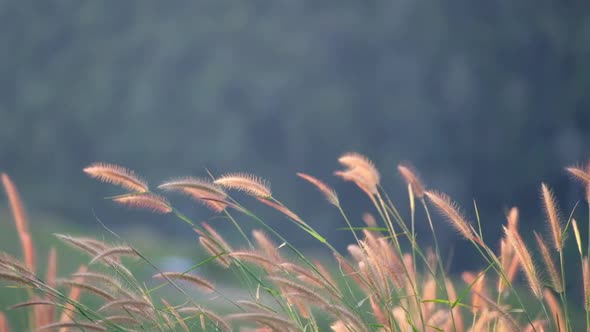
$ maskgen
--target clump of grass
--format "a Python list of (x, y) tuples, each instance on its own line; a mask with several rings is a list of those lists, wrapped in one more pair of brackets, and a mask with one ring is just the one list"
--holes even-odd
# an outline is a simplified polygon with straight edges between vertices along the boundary
[[(338, 160), (345, 168), (334, 172), (337, 177), (354, 184), (367, 195), (375, 210), (362, 216), (367, 227), (354, 227), (332, 186), (304, 172), (297, 175), (314, 186), (336, 208), (356, 240), (347, 247), (348, 254), (338, 251), (306, 221), (272, 195), (268, 181), (246, 173), (232, 173), (210, 180), (191, 176), (169, 180), (158, 186), (159, 190), (180, 192), (230, 219), (244, 238), (243, 244), (229, 242), (208, 223), (196, 224), (184, 215), (159, 193), (152, 191), (144, 180), (125, 167), (106, 163), (96, 163), (83, 170), (91, 177), (123, 188), (126, 192), (110, 198), (113, 202), (152, 212), (173, 214), (194, 230), (204, 253), (210, 256), (187, 271), (162, 271), (131, 244), (110, 244), (90, 238), (56, 234), (60, 240), (89, 255), (89, 264), (68, 276), (58, 278), (57, 253), (53, 248), (47, 258), (49, 268), (44, 277), (39, 276), (35, 263), (35, 252), (22, 202), (13, 181), (2, 173), (2, 183), (7, 194), (22, 248), (22, 259), (0, 252), (0, 280), (22, 289), (29, 300), (13, 305), (9, 310), (27, 310), (29, 319), (26, 326), (29, 330), (139, 331), (229, 331), (238, 327), (245, 331), (323, 331), (329, 328), (333, 331), (574, 331), (579, 327), (568, 307), (568, 289), (564, 256), (568, 233), (572, 228), (580, 260), (579, 271), (584, 297), (582, 305), (586, 313), (586, 328), (590, 329), (590, 288), (590, 244), (585, 254), (577, 220), (561, 218), (554, 194), (546, 184), (541, 185), (542, 203), (551, 235), (550, 246), (539, 233), (534, 233), (538, 251), (526, 243), (518, 228), (520, 211), (515, 207), (508, 212), (503, 236), (498, 245), (487, 243), (480, 227), (475, 225), (449, 196), (426, 187), (413, 168), (401, 163), (397, 168), (407, 185), (411, 215), (403, 216), (381, 186), (381, 175), (374, 163), (359, 153), (345, 153)], [(304, 255), (280, 234), (223, 189), (241, 191), (281, 213), (314, 240), (319, 241), (335, 258), (331, 264)], [(482, 270), (461, 272), (462, 282), (446, 271), (444, 258), (439, 254), (437, 236), (429, 209), (434, 206), (451, 226), (482, 255)], [(235, 277), (242, 292), (237, 294), (202, 274), (201, 267), (214, 261)], [(152, 282), (139, 280), (125, 264), (130, 257), (141, 262), (155, 270)], [(426, 222), (432, 231), (434, 249), (421, 248), (416, 241), (415, 222)], [(570, 167), (566, 171), (583, 183), (590, 193), (590, 168)], [(241, 228), (247, 221), (258, 226), (249, 238)], [(425, 220), (416, 220), (416, 202), (420, 202), (425, 212)], [(0, 331), (11, 331), (5, 315), (0, 312)], [(177, 293), (162, 298), (157, 291), (165, 285)], [(92, 304), (81, 303), (82, 295), (93, 298)], [(543, 263), (542, 270), (534, 261), (539, 255)], [(524, 279), (517, 276), (518, 269), (523, 271)], [(544, 274), (549, 277), (548, 283), (540, 277)], [(555, 263), (554, 256), (559, 256), (559, 264)]]

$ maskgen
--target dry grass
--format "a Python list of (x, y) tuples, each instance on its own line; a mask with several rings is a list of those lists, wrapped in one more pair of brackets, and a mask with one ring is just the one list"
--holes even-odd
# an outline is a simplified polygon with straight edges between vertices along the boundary
[[(434, 190), (427, 190), (415, 171), (405, 164), (399, 164), (398, 170), (408, 186), (410, 216), (403, 216), (380, 186), (381, 174), (368, 158), (357, 153), (346, 153), (337, 160), (345, 167), (334, 175), (351, 182), (367, 194), (375, 209), (362, 217), (367, 226), (355, 233), (333, 187), (306, 173), (296, 174), (315, 186), (341, 214), (343, 220), (355, 235), (355, 242), (348, 246), (348, 256), (339, 252), (305, 221), (272, 195), (267, 181), (244, 173), (227, 174), (211, 181), (194, 177), (186, 177), (164, 182), (158, 189), (183, 193), (230, 219), (244, 237), (244, 246), (230, 245), (218, 231), (207, 223), (196, 224), (178, 211), (161, 194), (150, 191), (147, 183), (130, 170), (113, 164), (96, 163), (83, 170), (92, 177), (124, 188), (128, 192), (111, 198), (114, 202), (159, 213), (172, 213), (195, 230), (203, 252), (210, 256), (206, 261), (198, 263), (189, 271), (161, 271), (136, 249), (128, 244), (111, 245), (91, 238), (56, 234), (59, 239), (90, 256), (90, 263), (101, 261), (102, 265), (81, 266), (77, 272), (58, 279), (56, 251), (52, 249), (47, 257), (48, 270), (43, 278), (38, 276), (35, 264), (35, 252), (22, 202), (13, 182), (6, 174), (2, 174), (2, 183), (7, 194), (22, 247), (22, 259), (0, 252), (0, 280), (22, 290), (29, 300), (13, 305), (10, 310), (25, 310), (29, 317), (26, 328), (39, 331), (229, 331), (238, 327), (244, 331), (333, 331), (575, 331), (574, 318), (568, 310), (567, 290), (563, 254), (567, 242), (567, 231), (573, 230), (581, 267), (577, 268), (584, 292), (583, 306), (586, 312), (586, 327), (590, 327), (590, 268), (576, 220), (562, 220), (554, 195), (546, 184), (541, 185), (542, 203), (550, 228), (551, 246), (536, 232), (537, 252), (526, 244), (518, 229), (519, 210), (513, 207), (508, 213), (503, 237), (498, 244), (489, 244), (450, 197)], [(463, 271), (461, 282), (447, 272), (437, 247), (432, 250), (419, 247), (415, 239), (414, 221), (428, 223), (437, 242), (429, 208), (436, 208), (455, 230), (481, 254), (483, 266), (479, 272)], [(221, 188), (239, 190), (256, 197), (258, 201), (280, 212), (334, 255), (333, 271), (313, 258), (306, 257), (272, 228)], [(236, 276), (245, 292), (238, 294), (228, 293), (200, 273), (199, 267), (209, 262), (216, 262)], [(129, 256), (154, 269), (160, 284), (152, 289), (147, 281), (138, 280), (124, 265)], [(590, 186), (588, 168), (570, 167), (566, 170), (586, 186)], [(155, 291), (163, 285), (169, 287), (179, 295), (168, 298), (157, 298)], [(252, 238), (245, 235), (240, 226), (243, 222), (255, 222), (261, 229), (252, 231)], [(209, 301), (224, 301), (226, 309), (216, 312), (210, 309)], [(4, 314), (0, 313), (0, 332), (12, 331)], [(416, 202), (422, 202), (426, 220), (416, 219)], [(191, 285), (207, 294), (207, 298), (190, 293)], [(93, 307), (80, 301), (83, 297), (94, 297)], [(542, 258), (544, 268), (540, 270), (533, 259)], [(549, 276), (549, 284), (542, 283), (541, 274)], [(524, 278), (517, 276), (518, 269), (523, 270)]]

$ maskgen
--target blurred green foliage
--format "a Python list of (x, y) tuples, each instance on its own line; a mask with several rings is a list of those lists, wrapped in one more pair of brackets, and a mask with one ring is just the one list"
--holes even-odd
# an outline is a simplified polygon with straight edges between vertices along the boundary
[[(0, 169), (11, 174), (30, 206), (83, 223), (94, 223), (92, 209), (108, 223), (117, 224), (145, 217), (114, 212), (99, 199), (111, 192), (84, 177), (80, 168), (96, 160), (124, 164), (155, 183), (175, 175), (206, 175), (205, 167), (217, 174), (228, 171), (250, 171), (270, 180), (278, 197), (325, 233), (342, 224), (317, 193), (294, 176), (295, 171), (306, 171), (335, 184), (356, 221), (365, 207), (352, 187), (330, 179), (338, 154), (352, 150), (369, 155), (384, 174), (385, 187), (401, 189), (397, 197), (406, 199), (394, 168), (399, 161), (411, 160), (428, 184), (447, 192), (467, 208), (475, 197), (492, 234), (503, 219), (503, 209), (515, 204), (524, 208), (524, 221), (539, 225), (538, 184), (544, 179), (556, 188), (560, 198), (573, 202), (579, 193), (563, 174), (561, 167), (590, 157), (590, 62), (590, 19), (585, 1), (496, 1), (492, 2), (383, 0), (369, 1), (240, 1), (218, 0), (194, 1), (109, 1), (2, 1), (0, 9)], [(198, 219), (210, 214), (183, 200), (182, 207)], [(171, 229), (180, 223), (151, 221)]]

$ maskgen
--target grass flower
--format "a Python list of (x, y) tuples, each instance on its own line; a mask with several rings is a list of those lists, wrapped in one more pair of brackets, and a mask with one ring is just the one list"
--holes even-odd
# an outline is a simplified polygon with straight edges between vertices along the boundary
[[(337, 206), (346, 227), (354, 236), (346, 251), (338, 250), (308, 222), (273, 197), (268, 182), (249, 174), (231, 173), (213, 180), (187, 177), (168, 180), (157, 187), (166, 192), (179, 192), (203, 204), (232, 222), (245, 244), (235, 237), (224, 238), (214, 222), (195, 223), (184, 215), (165, 198), (150, 191), (146, 182), (125, 167), (98, 162), (83, 170), (90, 176), (126, 189), (128, 193), (108, 198), (116, 203), (157, 213), (170, 213), (188, 224), (198, 234), (198, 251), (205, 256), (183, 272), (163, 271), (135, 246), (112, 244), (89, 237), (55, 234), (59, 240), (89, 256), (90, 269), (84, 265), (75, 272), (63, 276), (57, 265), (58, 253), (53, 247), (45, 254), (47, 270), (43, 277), (38, 275), (28, 221), (16, 187), (6, 173), (1, 176), (22, 248), (22, 259), (0, 251), (0, 282), (23, 294), (11, 308), (26, 313), (27, 320), (16, 321), (18, 330), (53, 331), (232, 331), (239, 327), (243, 331), (360, 331), (486, 331), (490, 332), (555, 330), (571, 332), (584, 328), (584, 322), (567, 308), (574, 301), (583, 302), (586, 315), (586, 328), (590, 327), (590, 263), (582, 248), (582, 238), (575, 218), (571, 223), (580, 260), (583, 300), (568, 295), (575, 287), (564, 282), (577, 278), (565, 278), (567, 260), (563, 257), (568, 241), (554, 194), (546, 184), (541, 184), (542, 208), (549, 226), (551, 239), (548, 244), (538, 232), (533, 232), (537, 244), (534, 251), (521, 236), (519, 210), (513, 206), (506, 214), (507, 221), (497, 252), (486, 241), (482, 229), (477, 232), (455, 203), (446, 194), (425, 188), (414, 170), (406, 164), (399, 164), (397, 169), (406, 182), (410, 196), (410, 224), (405, 219), (404, 210), (396, 207), (380, 183), (381, 175), (369, 158), (357, 153), (345, 153), (338, 160), (344, 169), (334, 172), (340, 178), (354, 183), (369, 196), (376, 211), (362, 214), (363, 227), (353, 227), (334, 189), (313, 176), (303, 173), (296, 174), (316, 187), (332, 205)], [(433, 225), (428, 206), (433, 205), (455, 230), (482, 255), (482, 263), (477, 272), (461, 271), (462, 283), (446, 267), (448, 260), (439, 254), (436, 231), (432, 228), (434, 249), (423, 247), (414, 223), (421, 220), (413, 198), (427, 196), (428, 204), (422, 204), (428, 224)], [(247, 209), (246, 205), (227, 195), (225, 189), (242, 191), (286, 216), (330, 254), (321, 257), (302, 253), (280, 233), (276, 223), (267, 223)], [(569, 167), (566, 171), (587, 185), (588, 169)], [(137, 272), (153, 268), (153, 277), (161, 283), (153, 288)], [(545, 288), (534, 260), (540, 255), (550, 288)], [(224, 268), (220, 275), (211, 275), (205, 265), (216, 262)], [(0, 332), (11, 332), (6, 316), (0, 311)], [(252, 221), (264, 229), (253, 228), (249, 237), (241, 226)], [(559, 269), (554, 263), (552, 249), (560, 253)], [(136, 258), (134, 264), (128, 267), (126, 257)], [(233, 277), (240, 287), (225, 282)], [(525, 278), (516, 277), (519, 267)], [(165, 284), (169, 289), (159, 290)]]

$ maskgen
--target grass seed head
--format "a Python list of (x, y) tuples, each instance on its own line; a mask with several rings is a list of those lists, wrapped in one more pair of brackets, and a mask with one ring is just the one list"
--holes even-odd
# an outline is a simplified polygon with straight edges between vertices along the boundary
[(124, 167), (118, 165), (107, 163), (97, 162), (83, 169), (83, 171), (91, 177), (98, 179), (100, 181), (120, 186), (132, 192), (147, 192), (149, 189), (147, 182), (142, 179), (132, 171)]

